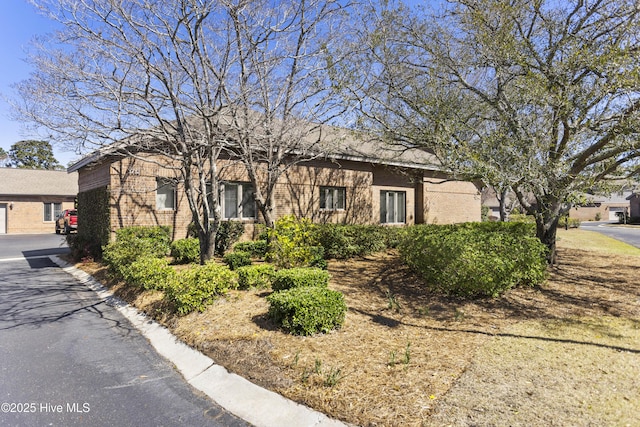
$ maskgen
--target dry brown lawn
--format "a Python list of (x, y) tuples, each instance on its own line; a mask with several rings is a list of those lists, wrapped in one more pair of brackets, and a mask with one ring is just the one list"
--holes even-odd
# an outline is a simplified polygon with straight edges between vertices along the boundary
[(176, 318), (168, 313), (160, 292), (141, 292), (117, 283), (109, 283), (101, 266), (89, 263), (77, 265), (111, 286), (115, 293), (168, 326), (183, 341), (210, 356), (216, 362), (258, 384), (350, 424), (368, 426), (459, 425), (633, 425), (640, 417), (640, 283), (638, 279), (639, 255), (622, 255), (572, 248), (571, 238), (559, 241), (559, 266), (552, 268), (549, 280), (542, 287), (514, 289), (500, 298), (468, 301), (428, 293), (420, 279), (399, 262), (394, 252), (382, 253), (355, 260), (329, 262), (332, 288), (343, 292), (349, 308), (343, 328), (330, 334), (307, 337), (291, 336), (281, 331), (267, 318), (266, 290), (233, 291), (203, 312)]

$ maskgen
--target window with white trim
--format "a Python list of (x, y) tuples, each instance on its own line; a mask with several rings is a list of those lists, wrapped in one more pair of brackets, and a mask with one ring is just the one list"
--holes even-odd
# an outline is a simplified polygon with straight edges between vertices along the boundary
[(43, 220), (46, 222), (51, 222), (55, 221), (62, 211), (62, 203), (49, 202), (45, 202), (43, 206)]
[(250, 183), (225, 183), (222, 187), (222, 193), (221, 198), (222, 210), (224, 219), (252, 219), (256, 217), (256, 207), (253, 195), (254, 192), (253, 187)]
[(176, 188), (174, 182), (171, 180), (163, 178), (157, 178), (156, 201), (156, 210), (175, 210), (176, 208), (175, 199), (176, 201)]
[(406, 192), (402, 191), (390, 191), (382, 190), (380, 193), (380, 223), (397, 224), (406, 223)]
[(345, 210), (346, 188), (344, 187), (333, 187), (322, 186), (320, 189), (320, 210)]

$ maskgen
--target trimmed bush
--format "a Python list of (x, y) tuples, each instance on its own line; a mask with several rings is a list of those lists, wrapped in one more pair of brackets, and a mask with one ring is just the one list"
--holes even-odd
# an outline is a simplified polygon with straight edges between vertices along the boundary
[(170, 254), (174, 258), (174, 262), (178, 264), (186, 264), (199, 262), (200, 256), (200, 249), (199, 240), (195, 238), (185, 238), (187, 239), (182, 239), (172, 242)]
[(267, 300), (270, 305), (268, 314), (276, 323), (294, 335), (311, 335), (315, 333), (326, 333), (343, 325), (347, 308), (342, 293), (321, 287), (307, 286), (276, 292), (268, 296)]
[(151, 239), (143, 239), (133, 238), (129, 240), (118, 240), (109, 244), (103, 248), (103, 260), (110, 270), (116, 277), (123, 278), (126, 273), (126, 269), (135, 261), (144, 257), (150, 257), (159, 258), (164, 256), (164, 250), (157, 247)]
[(277, 220), (273, 229), (268, 229), (267, 232), (270, 243), (269, 251), (267, 255), (267, 259), (274, 262), (278, 267), (287, 268), (308, 266), (318, 258), (318, 250), (313, 231), (313, 225), (309, 219), (305, 218), (298, 219), (292, 215), (288, 215)]
[(175, 279), (177, 274), (175, 270), (170, 266), (165, 258), (156, 258), (147, 256), (138, 259), (124, 269), (124, 280), (130, 285), (141, 287), (148, 290), (151, 289), (163, 290)]
[(224, 255), (223, 260), (229, 267), (232, 271), (242, 266), (247, 266), (252, 264), (251, 255), (249, 252), (238, 251), (234, 251)]
[(521, 222), (535, 224), (535, 219), (533, 216), (524, 214), (511, 213), (509, 216), (509, 222)]
[(75, 260), (81, 260), (101, 258), (102, 256), (102, 246), (99, 242), (85, 234), (76, 233), (74, 234), (66, 234), (65, 237), (67, 244), (70, 249), (71, 257)]
[(239, 239), (244, 234), (245, 228), (244, 223), (237, 221), (221, 221), (216, 237), (215, 246), (215, 253), (222, 257)]
[(237, 275), (226, 266), (220, 265), (213, 262), (209, 262), (204, 265), (196, 265), (187, 270), (181, 271), (171, 283), (167, 287), (165, 293), (165, 298), (174, 305), (175, 310), (179, 315), (184, 315), (196, 310), (202, 311), (218, 297), (225, 294), (231, 289), (237, 289)]
[(120, 242), (131, 241), (137, 239), (146, 240), (150, 241), (157, 249), (157, 253), (160, 254), (165, 255), (169, 253), (171, 240), (171, 227), (167, 226), (132, 226), (122, 228), (116, 231), (116, 241), (122, 241)]
[(159, 226), (153, 227), (147, 227), (135, 226), (119, 229), (116, 233), (116, 240), (104, 247), (102, 256), (104, 261), (116, 277), (123, 278), (130, 264), (142, 257), (148, 257), (161, 258), (165, 256), (169, 253), (170, 243), (170, 227)]
[(319, 268), (299, 268), (284, 269), (276, 272), (272, 282), (272, 288), (276, 291), (280, 291), (300, 287), (327, 287), (330, 277), (328, 272)]
[(397, 248), (403, 239), (407, 229), (407, 227), (391, 226), (384, 226), (382, 228), (384, 236), (384, 241), (387, 248)]
[(234, 251), (238, 251), (249, 252), (252, 257), (260, 258), (264, 258), (267, 252), (268, 245), (266, 240), (258, 240), (254, 241), (250, 241), (242, 242), (237, 243), (234, 247)]
[(404, 262), (421, 276), (431, 288), (449, 294), (471, 297), (476, 296), (488, 296), (495, 297), (507, 290), (519, 285), (534, 285), (546, 280), (546, 247), (536, 238), (532, 236), (531, 229), (528, 224), (497, 223), (473, 223), (457, 225), (430, 225), (409, 227), (405, 238), (400, 245), (400, 254)]
[(315, 225), (314, 230), (314, 235), (315, 239), (324, 249), (324, 258), (347, 259), (357, 256), (362, 256), (383, 250), (387, 247), (385, 235), (385, 227), (372, 225), (351, 225), (333, 224), (332, 223)]
[(238, 284), (240, 289), (259, 288), (268, 288), (271, 286), (275, 273), (275, 269), (273, 265), (269, 264), (261, 264), (257, 265), (248, 265), (239, 267), (235, 270), (238, 276)]

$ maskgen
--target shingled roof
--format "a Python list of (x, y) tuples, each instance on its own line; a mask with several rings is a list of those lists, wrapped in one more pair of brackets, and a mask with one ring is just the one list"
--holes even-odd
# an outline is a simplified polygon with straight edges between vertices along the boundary
[[(426, 150), (418, 148), (405, 148), (398, 144), (394, 146), (385, 143), (371, 135), (343, 128), (326, 125), (313, 125), (314, 129), (303, 137), (312, 146), (317, 139), (322, 140), (304, 155), (315, 159), (324, 157), (335, 160), (345, 160), (427, 170), (442, 170), (435, 156)], [(108, 145), (87, 155), (68, 168), (68, 172), (75, 172), (86, 166), (99, 162), (106, 157), (127, 155), (127, 138), (119, 142)], [(296, 155), (296, 151), (292, 151), (290, 155)], [(139, 151), (139, 147), (132, 150)]]
[(45, 195), (52, 196), (75, 196), (78, 192), (78, 172), (68, 173), (64, 171), (38, 170), (28, 169), (6, 168), (0, 168), (0, 196), (22, 196), (26, 195), (33, 196)]

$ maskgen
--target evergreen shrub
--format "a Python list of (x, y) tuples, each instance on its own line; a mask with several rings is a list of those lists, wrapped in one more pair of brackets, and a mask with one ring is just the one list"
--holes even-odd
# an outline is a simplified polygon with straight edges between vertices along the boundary
[(249, 252), (237, 251), (233, 251), (235, 252), (230, 252), (224, 255), (223, 260), (229, 267), (232, 271), (238, 268), (238, 267), (251, 265), (252, 261), (251, 259), (251, 255)]
[(177, 240), (171, 243), (170, 255), (173, 257), (176, 264), (186, 264), (199, 262), (200, 258), (200, 249), (199, 240), (196, 238), (186, 238)]
[(244, 233), (245, 229), (244, 223), (237, 221), (222, 221), (220, 223), (215, 242), (215, 251), (217, 255), (222, 256), (237, 242)]
[(385, 249), (385, 237), (381, 226), (365, 225), (352, 225), (334, 224), (329, 223), (315, 225), (315, 236), (317, 241), (324, 249), (324, 257), (331, 259), (347, 259), (356, 256), (362, 256)]
[(171, 241), (171, 227), (167, 226), (131, 226), (122, 228), (116, 231), (116, 241), (127, 242), (138, 239), (148, 241), (156, 248), (157, 253), (163, 256), (169, 253)]
[(271, 286), (275, 273), (275, 269), (273, 265), (269, 264), (258, 264), (256, 265), (250, 265), (238, 267), (235, 271), (238, 276), (238, 284), (240, 289), (260, 288), (258, 289), (268, 288)]
[(267, 230), (268, 239), (270, 243), (267, 258), (270, 261), (274, 262), (278, 267), (285, 268), (310, 266), (313, 262), (318, 262), (320, 249), (318, 247), (313, 230), (314, 226), (309, 219), (305, 218), (297, 219), (294, 215), (289, 215), (281, 218), (275, 222), (274, 228)]
[(267, 252), (268, 245), (266, 240), (262, 239), (260, 240), (240, 242), (234, 245), (234, 251), (240, 251), (249, 252), (252, 257), (260, 258), (264, 258)]
[(328, 272), (319, 268), (309, 268), (298, 267), (294, 268), (278, 270), (273, 277), (272, 285), (273, 291), (278, 291), (301, 287), (327, 287), (330, 277)]
[(347, 308), (343, 295), (339, 292), (322, 287), (312, 286), (306, 286), (275, 292), (268, 296), (267, 300), (270, 305), (268, 314), (276, 323), (294, 335), (311, 335), (315, 333), (326, 333), (343, 325)]
[(149, 239), (139, 239), (135, 238), (130, 240), (117, 240), (108, 244), (103, 250), (102, 258), (104, 263), (108, 266), (111, 273), (119, 278), (124, 278), (127, 268), (135, 261), (144, 257), (150, 257), (159, 258), (164, 256), (163, 250), (159, 250), (157, 246)]
[(520, 285), (536, 285), (545, 280), (547, 271), (546, 248), (533, 234), (529, 223), (513, 223), (488, 222), (453, 225), (421, 225), (409, 227), (404, 238), (399, 247), (401, 257), (405, 263), (422, 277), (430, 288), (449, 294), (468, 297), (481, 296), (495, 297), (507, 290)]
[(124, 276), (123, 279), (130, 285), (144, 288), (148, 290), (152, 289), (163, 290), (176, 278), (177, 274), (175, 270), (170, 266), (165, 258), (156, 258), (148, 256), (143, 256), (132, 263), (123, 269)]
[(210, 261), (203, 265), (195, 265), (188, 269), (179, 272), (174, 280), (167, 287), (165, 291), (165, 298), (173, 305), (176, 312), (181, 315), (185, 315), (195, 310), (202, 311), (220, 296), (224, 295), (231, 289), (237, 289), (237, 275), (226, 266)]

